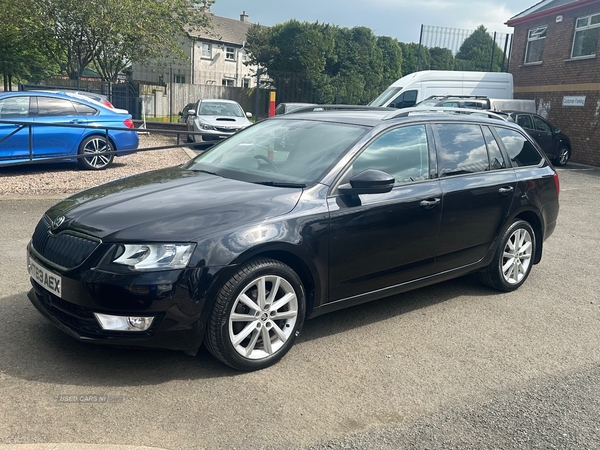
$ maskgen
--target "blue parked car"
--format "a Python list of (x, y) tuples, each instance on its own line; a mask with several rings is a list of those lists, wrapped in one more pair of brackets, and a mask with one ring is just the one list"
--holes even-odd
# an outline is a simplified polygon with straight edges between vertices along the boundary
[[(64, 92), (51, 93), (45, 92), (9, 92), (0, 94), (0, 165), (34, 160), (41, 161), (51, 158), (63, 158), (73, 155), (88, 155), (80, 158), (64, 159), (60, 161), (77, 161), (84, 169), (97, 170), (106, 169), (112, 162), (115, 155), (105, 153), (117, 151), (117, 156), (129, 154), (139, 146), (138, 134), (134, 131), (122, 130), (108, 130), (108, 140), (105, 127), (134, 128), (131, 115), (125, 110), (111, 109), (98, 102)], [(88, 125), (89, 127), (68, 127), (63, 125)]]

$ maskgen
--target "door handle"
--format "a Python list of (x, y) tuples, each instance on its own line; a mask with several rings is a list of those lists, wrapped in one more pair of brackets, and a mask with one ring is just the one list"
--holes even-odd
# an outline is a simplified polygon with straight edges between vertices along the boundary
[(424, 200), (420, 202), (420, 206), (426, 209), (430, 209), (433, 208), (438, 205), (441, 201), (441, 199), (439, 198), (432, 198), (434, 199), (430, 199)]
[(78, 119), (74, 119), (70, 121), (70, 123), (75, 124), (79, 124), (83, 122), (82, 120)]
[(513, 192), (514, 188), (511, 186), (507, 187), (503, 187), (499, 189), (499, 193), (502, 195), (507, 195)]

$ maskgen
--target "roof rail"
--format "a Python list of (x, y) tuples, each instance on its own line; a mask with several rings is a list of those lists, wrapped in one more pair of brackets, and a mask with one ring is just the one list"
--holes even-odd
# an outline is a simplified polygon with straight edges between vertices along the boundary
[(424, 100), (437, 99), (457, 98), (458, 99), (489, 99), (489, 97), (488, 96), (480, 95), (459, 95), (447, 94), (445, 95), (433, 95)]
[(415, 115), (447, 114), (459, 114), (483, 116), (489, 118), (500, 119), (498, 120), (508, 121), (507, 117), (506, 117), (493, 111), (463, 108), (441, 107), (414, 107), (410, 108), (404, 108), (393, 112), (384, 117), (384, 120), (387, 120)]
[(378, 107), (373, 106), (353, 105), (331, 104), (320, 104), (318, 105), (314, 105), (306, 106), (296, 109), (285, 114), (286, 115), (299, 113), (304, 112), (317, 112), (339, 110), (370, 111), (391, 111), (389, 112), (398, 111), (394, 108)]

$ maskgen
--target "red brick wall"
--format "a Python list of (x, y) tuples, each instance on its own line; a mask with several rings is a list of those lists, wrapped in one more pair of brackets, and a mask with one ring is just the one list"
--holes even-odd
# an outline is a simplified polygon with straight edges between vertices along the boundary
[[(569, 11), (551, 15), (515, 26), (509, 72), (513, 73), (515, 88), (515, 98), (534, 99), (539, 112), (570, 137), (572, 142), (572, 161), (600, 166), (600, 42), (597, 51), (597, 57), (589, 59), (571, 59), (571, 54), (576, 18), (600, 12), (600, 1), (595, 4)], [(547, 30), (542, 64), (524, 65), (528, 30), (546, 24)], [(585, 96), (585, 107), (562, 106), (564, 96)], [(564, 16), (562, 22), (556, 23), (557, 14)]]

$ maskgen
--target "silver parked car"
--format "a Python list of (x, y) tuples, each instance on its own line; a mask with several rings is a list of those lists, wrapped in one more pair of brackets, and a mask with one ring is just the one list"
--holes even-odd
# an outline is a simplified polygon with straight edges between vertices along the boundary
[(188, 111), (187, 124), (188, 131), (198, 133), (188, 135), (188, 141), (198, 144), (207, 143), (215, 143), (228, 137), (241, 129), (242, 129), (252, 124), (248, 119), (252, 114), (244, 111), (240, 105), (236, 102), (231, 100), (211, 99), (204, 99), (197, 102), (194, 109)]

